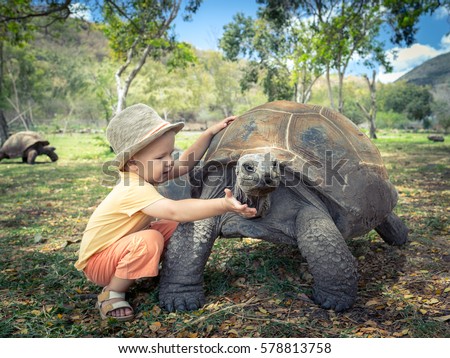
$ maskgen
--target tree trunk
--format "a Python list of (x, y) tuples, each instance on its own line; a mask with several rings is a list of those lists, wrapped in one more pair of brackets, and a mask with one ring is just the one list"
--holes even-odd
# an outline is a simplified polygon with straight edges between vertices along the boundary
[(0, 109), (0, 148), (9, 136), (9, 132), (8, 127), (4, 113), (2, 109)]
[(371, 112), (370, 121), (370, 138), (375, 139), (377, 139), (376, 132), (376, 127), (375, 123), (377, 111), (376, 94), (376, 72), (377, 71), (373, 70), (372, 77), (372, 81), (370, 82), (368, 77), (366, 75), (366, 81), (369, 87), (371, 99), (371, 103), (370, 114)]
[(377, 139), (376, 132), (376, 123), (375, 125), (376, 119), (377, 108), (376, 97), (376, 72), (374, 69), (372, 76), (372, 80), (370, 81), (367, 75), (363, 76), (367, 82), (370, 92), (371, 101), (370, 102), (370, 107), (368, 111), (364, 106), (357, 102), (357, 104), (363, 112), (370, 124), (370, 130), (369, 134), (371, 139)]
[[(130, 48), (128, 49), (126, 62), (119, 68), (115, 75), (117, 88), (118, 99), (116, 113), (121, 112), (126, 106), (126, 98), (131, 84), (144, 65), (148, 57), (154, 49), (153, 44), (148, 44), (149, 40), (145, 38), (145, 33), (147, 24), (144, 24), (141, 30), (141, 34), (135, 38)], [(181, 4), (181, 0), (177, 0), (173, 5), (171, 12), (167, 14), (167, 18), (163, 22), (158, 24), (159, 28), (153, 39), (162, 39), (164, 35), (170, 27), (177, 15)], [(139, 60), (123, 82), (121, 78), (125, 71), (137, 56), (139, 56)], [(146, 45), (142, 52), (138, 49), (144, 45)]]
[[(2, 108), (0, 108), (0, 148), (9, 136), (9, 131), (5, 116)], [(0, 101), (3, 101), (3, 59), (4, 61), (3, 52), (3, 41), (0, 41)]]
[(344, 72), (340, 72), (339, 70), (338, 77), (339, 82), (338, 85), (338, 111), (339, 113), (343, 113), (344, 107), (343, 90)]
[(329, 65), (327, 65), (326, 76), (328, 91), (329, 98), (330, 102), (330, 107), (333, 109), (335, 109), (334, 98), (333, 94), (332, 89), (330, 78), (330, 70)]

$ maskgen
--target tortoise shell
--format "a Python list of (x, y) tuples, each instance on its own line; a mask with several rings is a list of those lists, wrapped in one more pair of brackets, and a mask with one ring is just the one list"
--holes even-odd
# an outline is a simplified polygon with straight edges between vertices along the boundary
[[(281, 166), (301, 177), (304, 183), (318, 191), (326, 202), (334, 205), (345, 211), (354, 214), (355, 219), (381, 221), (377, 214), (384, 217), (396, 205), (397, 195), (395, 189), (388, 179), (388, 175), (379, 151), (366, 135), (360, 131), (354, 123), (339, 113), (324, 107), (285, 101), (276, 101), (267, 103), (250, 110), (237, 118), (224, 130), (218, 133), (213, 139), (205, 158), (205, 165), (212, 161), (223, 163), (235, 162), (244, 154), (267, 152), (272, 154), (279, 162)], [(370, 226), (373, 222), (364, 226)]]
[(25, 151), (32, 146), (38, 144), (42, 144), (42, 146), (49, 145), (49, 142), (36, 132), (28, 131), (22, 131), (24, 132), (19, 132), (12, 135), (6, 140), (1, 149), (1, 151), (5, 154), (10, 158), (22, 157)]

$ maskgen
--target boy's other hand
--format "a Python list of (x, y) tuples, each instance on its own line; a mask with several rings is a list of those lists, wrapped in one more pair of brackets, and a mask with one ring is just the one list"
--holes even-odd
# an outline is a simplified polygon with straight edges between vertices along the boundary
[(230, 189), (225, 189), (225, 198), (224, 198), (227, 211), (232, 211), (244, 217), (249, 218), (254, 217), (258, 211), (254, 208), (250, 208), (247, 204), (243, 204), (238, 201), (238, 200), (234, 198)]
[(218, 123), (208, 128), (207, 130), (213, 136), (225, 128), (234, 121), (237, 117), (238, 116), (231, 116), (224, 119)]

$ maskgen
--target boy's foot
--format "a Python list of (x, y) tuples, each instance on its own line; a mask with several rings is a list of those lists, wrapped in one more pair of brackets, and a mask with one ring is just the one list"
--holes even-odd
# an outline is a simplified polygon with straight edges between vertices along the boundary
[(125, 321), (132, 320), (134, 317), (133, 309), (127, 301), (125, 301), (125, 293), (121, 292), (111, 291), (104, 289), (100, 295), (98, 296), (97, 307), (99, 310), (102, 319), (114, 318), (120, 321)]

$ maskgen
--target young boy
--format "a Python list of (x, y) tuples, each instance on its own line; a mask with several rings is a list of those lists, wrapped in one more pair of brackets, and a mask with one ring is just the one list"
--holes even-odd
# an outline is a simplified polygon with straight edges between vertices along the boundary
[(112, 118), (107, 129), (107, 138), (116, 155), (120, 176), (120, 181), (96, 209), (90, 219), (82, 239), (78, 260), (74, 266), (79, 270), (83, 270), (89, 280), (104, 288), (98, 299), (97, 306), (103, 319), (113, 317), (122, 321), (134, 319), (133, 309), (125, 299), (125, 294), (137, 278), (157, 276), (159, 263), (165, 244), (172, 234), (179, 222), (200, 220), (232, 211), (247, 217), (255, 217), (256, 209), (243, 205), (233, 197), (230, 189), (225, 189), (225, 198), (205, 200), (197, 199), (188, 199), (175, 201), (164, 197), (155, 189), (156, 185), (189, 172), (201, 158), (207, 149), (213, 136), (233, 121), (236, 117), (228, 117), (205, 131), (192, 146), (183, 153), (177, 161), (173, 161), (172, 154), (174, 149), (175, 135), (183, 127), (183, 123), (172, 124), (161, 119), (154, 110), (142, 103), (127, 108)]

